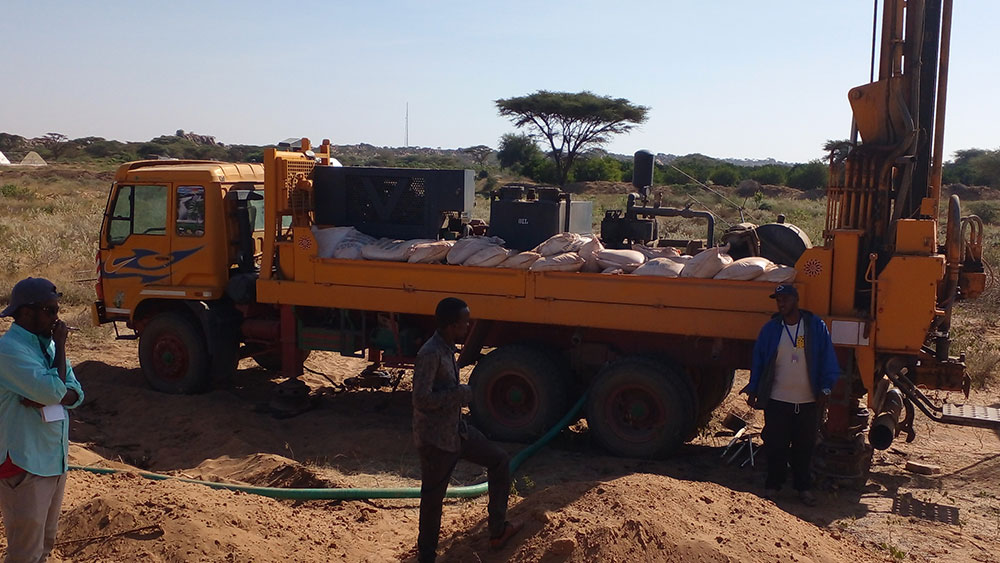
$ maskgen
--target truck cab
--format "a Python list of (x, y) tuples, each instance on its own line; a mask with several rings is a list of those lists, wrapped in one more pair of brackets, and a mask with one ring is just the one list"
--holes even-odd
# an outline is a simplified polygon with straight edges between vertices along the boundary
[(157, 387), (179, 391), (192, 362), (213, 361), (210, 352), (200, 359), (183, 352), (186, 338), (203, 339), (219, 329), (206, 321), (220, 315), (205, 315), (204, 310), (220, 307), (230, 280), (239, 273), (252, 275), (254, 255), (260, 246), (260, 237), (252, 236), (262, 228), (262, 197), (257, 192), (263, 188), (264, 172), (261, 164), (239, 164), (204, 161), (165, 160), (132, 162), (119, 167), (111, 188), (99, 238), (97, 298), (92, 310), (94, 323), (121, 322), (138, 333), (145, 331), (150, 323), (171, 324), (173, 336), (140, 348), (147, 365), (158, 366), (159, 374), (150, 381)]

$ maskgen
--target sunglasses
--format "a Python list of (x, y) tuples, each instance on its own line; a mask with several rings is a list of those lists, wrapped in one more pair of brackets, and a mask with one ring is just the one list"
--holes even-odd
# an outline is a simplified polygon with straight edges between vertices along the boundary
[(57, 305), (51, 306), (44, 306), (32, 305), (32, 308), (36, 310), (41, 311), (51, 316), (54, 316), (58, 314), (61, 308)]

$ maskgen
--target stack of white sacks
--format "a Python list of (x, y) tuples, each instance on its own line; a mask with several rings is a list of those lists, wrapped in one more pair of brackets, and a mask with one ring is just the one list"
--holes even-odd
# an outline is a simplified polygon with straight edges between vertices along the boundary
[(314, 228), (313, 232), (318, 244), (318, 254), (320, 258), (358, 259), (418, 263), (445, 263), (455, 265), (504, 268), (537, 271), (581, 272), (648, 276), (755, 281), (786, 283), (795, 280), (795, 268), (776, 264), (765, 258), (753, 257), (734, 260), (727, 253), (729, 245), (705, 250), (694, 256), (682, 255), (674, 248), (661, 248), (633, 245), (631, 250), (606, 249), (596, 236), (562, 233), (552, 237), (530, 251), (519, 252), (504, 248), (504, 241), (498, 237), (472, 236), (453, 241), (419, 239), (407, 240), (376, 239), (349, 227)]

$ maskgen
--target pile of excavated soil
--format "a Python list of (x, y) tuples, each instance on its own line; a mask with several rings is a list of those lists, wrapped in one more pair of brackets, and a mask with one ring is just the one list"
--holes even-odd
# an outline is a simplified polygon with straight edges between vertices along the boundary
[[(750, 494), (726, 489), (716, 484), (682, 481), (657, 475), (635, 474), (604, 482), (579, 482), (550, 487), (531, 495), (518, 505), (515, 511), (527, 523), (520, 543), (508, 553), (511, 560), (537, 562), (562, 561), (626, 562), (643, 561), (701, 562), (754, 562), (775, 561), (856, 562), (881, 560), (856, 544), (801, 520), (777, 507)], [(464, 545), (453, 545), (448, 554), (449, 561), (475, 561), (475, 555)]]

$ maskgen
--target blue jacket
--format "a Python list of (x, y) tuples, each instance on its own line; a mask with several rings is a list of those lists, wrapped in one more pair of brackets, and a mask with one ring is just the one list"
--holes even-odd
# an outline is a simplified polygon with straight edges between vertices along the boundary
[[(806, 364), (814, 395), (818, 399), (823, 390), (832, 390), (841, 372), (828, 329), (823, 320), (809, 311), (799, 310), (804, 322), (805, 354)], [(763, 409), (770, 398), (775, 374), (775, 364), (779, 342), (783, 333), (783, 319), (777, 314), (763, 326), (754, 347), (750, 380), (745, 391), (757, 397), (756, 408)]]
[(83, 402), (83, 391), (68, 361), (65, 383), (58, 378), (58, 369), (52, 366), (55, 356), (55, 343), (50, 339), (37, 336), (14, 323), (0, 339), (0, 460), (5, 460), (8, 454), (14, 464), (29, 473), (41, 476), (57, 476), (67, 471), (69, 417), (53, 422), (45, 422), (39, 409), (19, 404), (22, 397), (45, 405), (59, 404), (69, 388), (78, 393), (77, 401), (66, 408), (74, 408)]

